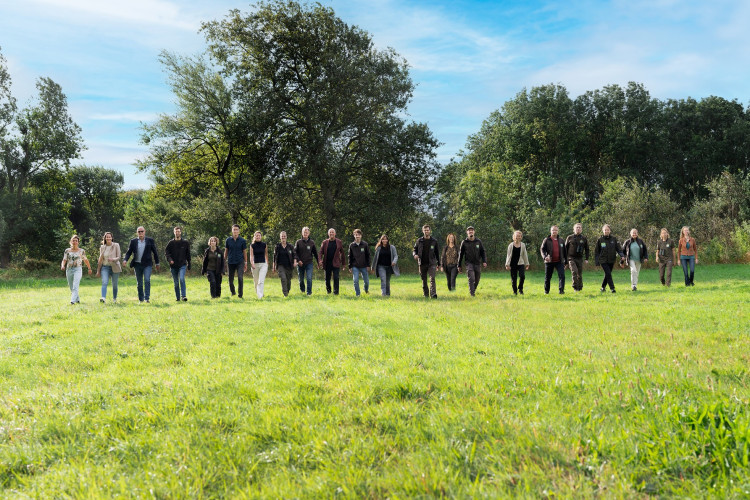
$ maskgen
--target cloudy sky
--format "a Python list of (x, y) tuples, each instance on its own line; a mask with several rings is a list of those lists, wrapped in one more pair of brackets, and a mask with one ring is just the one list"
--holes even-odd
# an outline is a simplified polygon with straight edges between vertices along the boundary
[[(408, 112), (413, 120), (427, 123), (442, 143), (438, 158), (445, 163), (459, 152), (469, 135), (477, 131), (484, 118), (525, 87), (554, 83), (564, 84), (572, 96), (613, 83), (624, 85), (630, 80), (643, 83), (653, 96), (661, 98), (705, 97), (713, 94), (750, 104), (750, 52), (747, 48), (746, 31), (750, 23), (750, 1), (632, 0), (599, 1), (587, 0), (546, 1), (462, 0), (403, 1), (321, 0), (322, 4), (332, 7), (341, 18), (370, 32), (379, 48), (391, 47), (407, 59), (412, 68), (411, 76), (418, 86)], [(194, 0), (10, 0), (0, 2), (0, 49), (7, 60), (15, 94), (21, 105), (33, 97), (36, 78), (47, 75), (63, 86), (75, 121), (82, 127), (87, 148), (81, 163), (117, 169), (125, 174), (126, 187), (148, 187), (147, 174), (136, 172), (133, 162), (145, 153), (139, 142), (139, 125), (173, 109), (172, 99), (157, 57), (161, 49), (193, 55), (204, 50), (203, 37), (197, 32), (202, 21), (223, 18), (230, 9), (251, 10), (250, 2), (227, 0), (200, 1)]]

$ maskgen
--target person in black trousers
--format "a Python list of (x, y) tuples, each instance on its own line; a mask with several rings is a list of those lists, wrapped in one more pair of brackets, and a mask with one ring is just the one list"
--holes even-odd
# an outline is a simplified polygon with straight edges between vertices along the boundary
[(201, 275), (206, 275), (209, 283), (211, 298), (220, 298), (221, 294), (221, 290), (222, 276), (224, 268), (224, 262), (223, 253), (219, 250), (218, 245), (219, 239), (213, 235), (208, 241), (209, 246), (204, 253)]
[(565, 280), (565, 267), (567, 264), (567, 254), (564, 242), (559, 236), (559, 228), (553, 225), (550, 230), (550, 234), (543, 242), (541, 246), (540, 251), (545, 263), (545, 294), (549, 294), (551, 278), (554, 271), (557, 269), (559, 294), (564, 294)]
[(615, 287), (612, 276), (612, 271), (618, 256), (620, 257), (620, 266), (622, 267), (625, 260), (625, 257), (617, 240), (611, 233), (611, 229), (609, 225), (605, 224), (602, 229), (603, 235), (597, 240), (594, 253), (595, 255), (595, 264), (602, 267), (605, 274), (600, 291), (604, 292), (608, 284), (612, 293), (616, 293)]

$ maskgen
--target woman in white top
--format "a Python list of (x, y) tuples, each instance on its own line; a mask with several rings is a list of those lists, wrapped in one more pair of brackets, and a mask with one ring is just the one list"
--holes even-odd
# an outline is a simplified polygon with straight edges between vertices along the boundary
[(107, 290), (110, 277), (112, 281), (112, 294), (113, 302), (117, 302), (118, 286), (118, 278), (122, 270), (121, 265), (121, 252), (119, 244), (113, 241), (113, 236), (111, 232), (105, 232), (103, 238), (99, 253), (96, 277), (101, 276), (102, 280), (101, 295), (100, 302), (105, 303)]
[[(525, 243), (521, 242), (523, 234), (519, 229), (513, 233), (513, 240), (508, 247), (505, 265), (506, 269), (511, 271), (512, 286), (514, 295), (520, 294), (523, 295), (523, 287), (525, 279), (525, 271), (529, 269), (529, 260)], [(520, 276), (520, 283), (517, 284), (517, 280)]]
[(66, 249), (64, 253), (64, 257), (61, 263), (61, 270), (66, 271), (66, 275), (71, 293), (71, 304), (75, 304), (80, 302), (79, 295), (79, 286), (82, 275), (82, 265), (85, 263), (88, 269), (88, 273), (92, 275), (92, 269), (83, 249), (79, 247), (79, 236), (73, 235), (70, 241), (70, 248)]

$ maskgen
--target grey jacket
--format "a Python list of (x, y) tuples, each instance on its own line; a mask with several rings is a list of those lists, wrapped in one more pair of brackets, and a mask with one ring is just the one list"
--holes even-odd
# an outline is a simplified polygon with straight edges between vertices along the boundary
[[(391, 261), (394, 265), (388, 267), (387, 271), (397, 276), (400, 276), (400, 271), (397, 264), (398, 260), (398, 257), (396, 249), (394, 245), (389, 245), (391, 257)], [(377, 264), (380, 252), (383, 247), (377, 247), (375, 251), (374, 256), (373, 262), (371, 268), (377, 270)]]

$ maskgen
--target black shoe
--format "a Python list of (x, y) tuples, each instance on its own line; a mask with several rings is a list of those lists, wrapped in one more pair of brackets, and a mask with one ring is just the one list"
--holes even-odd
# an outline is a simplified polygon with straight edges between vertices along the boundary
[(236, 295), (235, 291), (231, 291), (231, 296), (235, 296)]
[(549, 291), (545, 291), (545, 295), (548, 295), (549, 293)]
[(100, 302), (102, 303), (105, 303), (105, 298), (100, 298)]
[(180, 302), (182, 300), (178, 298), (178, 299), (175, 300), (178, 302)]
[(182, 297), (182, 298), (181, 300), (186, 302), (187, 301), (188, 301), (187, 297)]
[(437, 295), (433, 295), (431, 298), (433, 299), (437, 299), (439, 297)]
[(604, 293), (606, 291), (605, 287), (602, 287), (600, 290), (601, 293)]
[(523, 295), (524, 293), (522, 289), (520, 289), (518, 290), (519, 294)]
[(637, 291), (637, 286), (634, 285), (630, 288), (632, 288), (632, 291)]
[(614, 294), (615, 292), (616, 294), (616, 290), (614, 289), (612, 289), (611, 292), (612, 293)]
[(560, 289), (562, 290), (559, 290), (559, 294), (564, 294), (565, 293), (564, 290)]
[(150, 300), (148, 299), (146, 299), (145, 302), (146, 303), (148, 304), (149, 302), (150, 304)]

